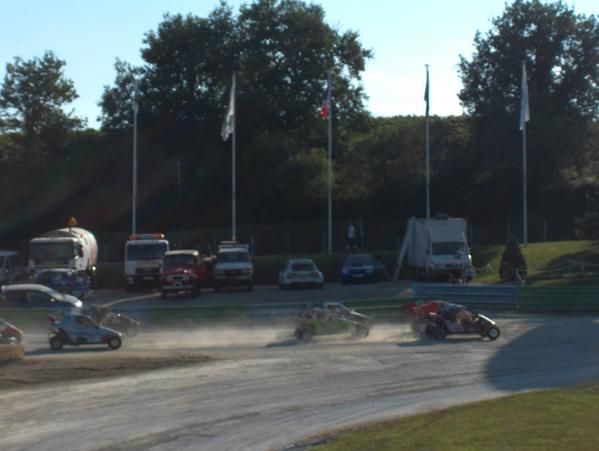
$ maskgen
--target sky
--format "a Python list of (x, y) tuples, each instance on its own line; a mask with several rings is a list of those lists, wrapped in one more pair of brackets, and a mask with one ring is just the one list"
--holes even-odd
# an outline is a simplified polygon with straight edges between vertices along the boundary
[[(473, 52), (473, 40), (477, 30), (485, 34), (491, 28), (491, 19), (501, 15), (506, 5), (505, 0), (369, 0), (314, 0), (325, 9), (327, 23), (342, 32), (349, 30), (358, 31), (362, 45), (375, 53), (367, 63), (362, 82), (369, 98), (365, 106), (374, 116), (424, 115), (425, 63), (430, 65), (430, 114), (442, 116), (462, 114), (462, 110), (457, 95), (461, 87), (457, 66), (461, 54), (469, 60)], [(53, 0), (0, 0), (0, 16), (3, 20), (0, 29), (0, 80), (4, 79), (7, 64), (18, 56), (25, 60), (41, 56), (49, 49), (66, 62), (65, 75), (74, 82), (79, 98), (68, 106), (77, 116), (87, 118), (88, 127), (98, 128), (100, 111), (98, 104), (105, 86), (113, 84), (115, 76), (114, 65), (117, 58), (135, 65), (143, 64), (140, 54), (145, 33), (156, 29), (166, 13), (191, 14), (204, 17), (218, 5), (218, 0)], [(564, 2), (579, 14), (599, 14), (598, 0), (578, 0)], [(235, 11), (250, 0), (229, 0)]]

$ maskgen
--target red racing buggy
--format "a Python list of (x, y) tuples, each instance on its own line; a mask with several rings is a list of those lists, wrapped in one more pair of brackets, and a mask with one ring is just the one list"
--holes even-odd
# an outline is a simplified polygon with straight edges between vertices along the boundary
[(426, 336), (442, 339), (451, 334), (476, 334), (491, 340), (496, 340), (500, 335), (500, 330), (494, 321), (484, 315), (475, 313), (469, 310), (463, 305), (455, 304), (444, 301), (435, 300), (420, 304), (406, 304), (404, 307), (410, 320), (412, 330)]

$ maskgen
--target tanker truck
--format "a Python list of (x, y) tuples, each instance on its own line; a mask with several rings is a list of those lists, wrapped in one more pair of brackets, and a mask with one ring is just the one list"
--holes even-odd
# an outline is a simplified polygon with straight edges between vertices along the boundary
[[(34, 274), (49, 269), (69, 269), (77, 272), (84, 271), (89, 276), (91, 286), (95, 287), (96, 283), (97, 242), (93, 234), (85, 229), (73, 226), (49, 231), (40, 236), (30, 240), (28, 268), (30, 272)], [(76, 225), (76, 221), (72, 220), (68, 223)]]

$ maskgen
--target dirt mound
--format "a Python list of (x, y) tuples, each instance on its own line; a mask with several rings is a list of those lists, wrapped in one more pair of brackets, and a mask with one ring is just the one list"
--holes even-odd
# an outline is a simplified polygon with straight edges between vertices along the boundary
[(16, 344), (12, 345), (0, 345), (0, 364), (13, 361), (22, 359), (24, 355), (24, 346), (21, 344)]
[(56, 382), (61, 382), (94, 378), (105, 378), (170, 367), (177, 367), (207, 362), (211, 358), (198, 353), (179, 353), (171, 351), (158, 352), (147, 355), (142, 353), (108, 352), (100, 352), (96, 355), (87, 356), (71, 355), (61, 355), (58, 359), (56, 355), (27, 357), (21, 360), (0, 362), (0, 388), (4, 389)]

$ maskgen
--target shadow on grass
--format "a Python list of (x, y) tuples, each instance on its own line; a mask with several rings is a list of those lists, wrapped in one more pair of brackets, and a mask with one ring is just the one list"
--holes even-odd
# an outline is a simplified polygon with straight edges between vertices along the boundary
[[(548, 261), (547, 264), (537, 270), (533, 275), (527, 277), (526, 281), (527, 285), (543, 284), (552, 285), (599, 285), (599, 266), (594, 266), (599, 264), (599, 242), (593, 242), (590, 246), (583, 251), (567, 253), (559, 256)], [(591, 265), (587, 265), (584, 270), (580, 265), (576, 264), (568, 266), (568, 262), (580, 262), (591, 263)], [(556, 267), (561, 269), (556, 270)]]

